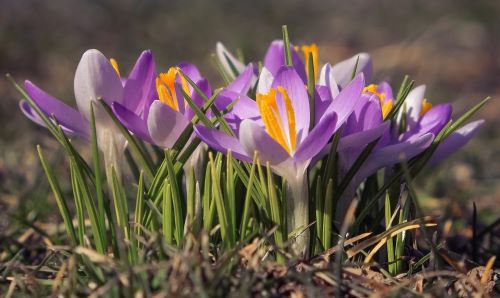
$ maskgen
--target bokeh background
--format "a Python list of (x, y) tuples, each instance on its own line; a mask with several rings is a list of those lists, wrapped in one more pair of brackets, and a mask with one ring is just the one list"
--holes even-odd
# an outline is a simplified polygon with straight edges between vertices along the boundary
[[(468, 221), (474, 201), (483, 222), (491, 222), (500, 216), (500, 142), (499, 138), (500, 86), (500, 1), (489, 0), (391, 1), (274, 1), (194, 0), (172, 1), (144, 1), (0, 0), (0, 72), (12, 74), (19, 82), (28, 78), (57, 97), (73, 103), (73, 74), (81, 55), (86, 49), (96, 48), (119, 61), (122, 72), (128, 72), (140, 51), (149, 48), (154, 52), (158, 65), (164, 69), (185, 59), (197, 64), (216, 87), (221, 82), (210, 59), (217, 41), (222, 41), (230, 49), (241, 49), (248, 61), (262, 59), (269, 42), (281, 37), (281, 24), (288, 24), (292, 41), (297, 44), (316, 42), (319, 46), (320, 61), (333, 63), (361, 51), (369, 52), (374, 58), (375, 80), (388, 79), (397, 87), (406, 73), (418, 83), (428, 85), (427, 98), (433, 102), (452, 101), (457, 115), (488, 95), (495, 99), (475, 117), (488, 120), (477, 138), (438, 168), (429, 169), (418, 182), (419, 190), (427, 208), (441, 214), (445, 212), (455, 218)], [(35, 154), (37, 143), (54, 150), (51, 158), (54, 163), (62, 161), (58, 148), (45, 131), (24, 118), (17, 106), (20, 96), (2, 75), (0, 79), (0, 215), (0, 230), (14, 220), (27, 225), (34, 217), (47, 220), (56, 209)]]

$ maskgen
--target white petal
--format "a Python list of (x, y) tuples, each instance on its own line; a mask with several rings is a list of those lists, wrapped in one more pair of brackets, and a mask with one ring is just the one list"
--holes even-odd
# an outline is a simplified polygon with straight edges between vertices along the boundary
[(267, 94), (269, 91), (272, 85), (274, 78), (272, 74), (267, 68), (263, 67), (260, 74), (257, 89), (257, 93), (263, 94)]
[[(371, 71), (372, 66), (371, 65), (372, 61), (370, 55), (366, 53), (359, 53), (348, 59), (342, 61), (336, 64), (332, 67), (332, 71), (337, 83), (342, 87), (346, 85), (351, 81), (352, 77), (352, 72), (356, 66), (356, 75), (360, 72), (365, 72), (365, 77), (367, 81), (370, 81)], [(357, 61), (357, 66), (355, 65)]]
[[(109, 104), (116, 101), (121, 103), (123, 98), (123, 88), (122, 83), (118, 75), (106, 57), (97, 50), (93, 49), (87, 51), (83, 54), (76, 70), (74, 81), (74, 88), (75, 96), (78, 108), (83, 115), (88, 119), (90, 118), (90, 101), (102, 98)], [(97, 121), (103, 120), (109, 122), (103, 118), (107, 117), (104, 110), (96, 109), (96, 117)]]
[[(405, 100), (404, 105), (406, 106), (407, 120), (408, 120), (407, 125), (411, 128), (417, 123), (420, 116), (422, 106), (422, 102), (424, 98), (426, 87), (425, 85), (421, 85), (411, 90)], [(403, 106), (398, 113), (397, 122), (400, 123), (402, 115), (404, 108), (403, 110)]]
[(245, 65), (232, 55), (221, 42), (217, 42), (216, 47), (216, 53), (219, 60), (227, 73), (231, 75), (232, 79), (236, 77), (234, 73), (232, 68), (229, 63), (228, 58), (234, 66), (238, 72), (238, 74), (242, 73), (245, 69)]
[(156, 100), (151, 105), (147, 121), (148, 129), (152, 139), (157, 145), (166, 148), (171, 148), (175, 143), (189, 123), (185, 116), (169, 107), (158, 100)]
[(335, 98), (339, 93), (339, 88), (334, 76), (332, 69), (332, 66), (328, 63), (322, 67), (318, 84), (324, 86), (328, 87), (330, 90), (332, 98)]

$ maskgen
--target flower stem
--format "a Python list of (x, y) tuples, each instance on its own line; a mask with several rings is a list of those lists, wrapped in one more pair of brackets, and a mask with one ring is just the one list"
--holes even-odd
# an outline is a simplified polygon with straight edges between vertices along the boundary
[(309, 252), (310, 232), (308, 227), (309, 221), (309, 207), (308, 192), (307, 175), (301, 175), (293, 179), (287, 180), (287, 224), (288, 234), (292, 233), (292, 252), (300, 258), (305, 258), (308, 256)]

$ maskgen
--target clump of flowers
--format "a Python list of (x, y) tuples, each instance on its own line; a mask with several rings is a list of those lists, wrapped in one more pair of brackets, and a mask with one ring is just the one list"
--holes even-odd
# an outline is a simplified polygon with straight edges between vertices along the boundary
[[(408, 192), (412, 179), (425, 167), (434, 165), (466, 144), (483, 124), (482, 120), (465, 123), (488, 99), (484, 100), (460, 117), (452, 117), (452, 105), (432, 103), (425, 94), (425, 86), (414, 87), (414, 82), (406, 77), (398, 89), (393, 89), (388, 81), (372, 81), (372, 61), (368, 53), (361, 53), (338, 63), (321, 65), (317, 44), (295, 46), (290, 44), (286, 30), (283, 39), (271, 43), (261, 64), (240, 61), (219, 42), (216, 47), (218, 67), (225, 84), (216, 90), (194, 65), (187, 62), (165, 68), (156, 67), (151, 51), (144, 51), (127, 77), (123, 75), (114, 59), (108, 59), (96, 49), (85, 52), (76, 70), (74, 87), (77, 110), (56, 99), (29, 81), (25, 82), (20, 108), (28, 118), (48, 128), (65, 149), (70, 161), (69, 170), (73, 196), (65, 197), (59, 186), (58, 178), (39, 147), (39, 154), (65, 223), (71, 245), (89, 248), (138, 265), (146, 256), (144, 238), (156, 233), (165, 244), (183, 246), (187, 235), (211, 232), (210, 241), (217, 250), (229, 249), (274, 229), (268, 241), (270, 256), (283, 263), (289, 255), (306, 260), (364, 232), (391, 230), (400, 242), (410, 241), (404, 232), (406, 223), (418, 221), (412, 228), (433, 226), (429, 219), (410, 211), (418, 204), (414, 197), (408, 200)], [(88, 163), (70, 141), (71, 137), (80, 137), (92, 143), (92, 164)], [(400, 256), (405, 245), (396, 245), (397, 249), (387, 249), (387, 259), (394, 260)], [(388, 269), (395, 275), (403, 268), (399, 261)], [(376, 246), (364, 260), (368, 263), (381, 247)], [(69, 211), (67, 200), (75, 200), (76, 211)], [(105, 177), (101, 172), (101, 152), (104, 158)], [(90, 221), (90, 230), (83, 224), (88, 216)], [(346, 255), (351, 259), (358, 252)], [(126, 184), (131, 178), (137, 182)]]

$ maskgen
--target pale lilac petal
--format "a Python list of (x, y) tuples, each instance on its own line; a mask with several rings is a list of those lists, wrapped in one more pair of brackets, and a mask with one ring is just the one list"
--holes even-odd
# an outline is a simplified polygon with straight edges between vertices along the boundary
[(356, 133), (351, 134), (341, 138), (339, 141), (338, 148), (339, 151), (344, 150), (351, 148), (356, 149), (363, 148), (369, 143), (375, 140), (383, 135), (390, 125), (389, 120), (377, 126), (366, 130), (360, 131)]
[(199, 70), (194, 64), (185, 61), (180, 63), (179, 62), (178, 66), (182, 71), (185, 74), (194, 82), (196, 82), (202, 79), (204, 79), (203, 78)]
[(194, 130), (198, 137), (204, 142), (212, 148), (222, 153), (226, 154), (228, 150), (231, 150), (233, 156), (237, 159), (244, 161), (251, 162), (252, 158), (247, 154), (241, 145), (238, 139), (218, 130), (206, 127), (202, 125), (195, 125)]
[(288, 153), (282, 146), (269, 136), (263, 127), (253, 120), (246, 119), (242, 121), (240, 128), (239, 139), (241, 144), (248, 156), (253, 156), (255, 151), (259, 152), (260, 162), (264, 164), (268, 162), (272, 165), (278, 165), (290, 159), (290, 155)]
[[(405, 100), (404, 105), (406, 107), (407, 123), (408, 128), (410, 129), (414, 128), (418, 121), (420, 117), (422, 105), (422, 101), (423, 101), (426, 89), (426, 85), (420, 85), (410, 91)], [(401, 121), (402, 114), (404, 110), (402, 106), (398, 113), (397, 121), (398, 125)]]
[(333, 98), (331, 97), (331, 93), (329, 88), (325, 86), (317, 85), (315, 89), (315, 125), (319, 122), (321, 118), (331, 104), (332, 104)]
[(452, 106), (449, 104), (440, 104), (433, 107), (422, 116), (419, 122), (420, 130), (433, 133), (433, 134), (437, 135), (441, 130), (449, 121), (451, 117), (452, 110)]
[(120, 121), (128, 130), (141, 139), (147, 142), (154, 144), (149, 133), (146, 121), (119, 103), (116, 102), (112, 104), (113, 111), (114, 113)]
[[(85, 51), (80, 61), (76, 70), (74, 81), (74, 89), (77, 105), (80, 112), (88, 119), (90, 119), (90, 101), (101, 98), (105, 100), (110, 106), (112, 102), (122, 102), (123, 96), (123, 86), (120, 78), (106, 57), (96, 49)], [(96, 120), (99, 121), (100, 119), (98, 111), (96, 109)]]
[(274, 81), (274, 77), (273, 75), (267, 68), (263, 67), (260, 74), (257, 87), (257, 93), (260, 94), (267, 94), (272, 86), (272, 82)]
[(58, 122), (63, 126), (81, 135), (88, 136), (89, 130), (89, 123), (78, 111), (61, 101), (53, 97), (29, 81), (25, 81), (24, 85), (27, 93), (41, 110), (50, 117), (54, 115)]
[(337, 125), (342, 125), (348, 118), (357, 106), (364, 101), (361, 95), (362, 91), (364, 87), (364, 75), (361, 73), (354, 78), (339, 94), (326, 109), (325, 114), (333, 112), (337, 114)]
[[(237, 77), (238, 75), (244, 71), (245, 67), (245, 65), (231, 54), (221, 42), (217, 42), (216, 47), (216, 53), (219, 60), (226, 71), (233, 78)], [(231, 62), (238, 73), (236, 74), (235, 74), (233, 69), (230, 65), (228, 61), (232, 61)]]
[(155, 69), (155, 65), (152, 54), (150, 50), (142, 52), (135, 65), (125, 82), (124, 87), (123, 105), (136, 114), (141, 114), (148, 99), (152, 97), (154, 89)]
[[(299, 76), (293, 67), (283, 66), (279, 70), (271, 87), (277, 88), (279, 85), (285, 88), (292, 102), (292, 105), (295, 113), (296, 129), (298, 135), (306, 136), (309, 130), (310, 115), (309, 98), (304, 83)], [(300, 143), (300, 138), (296, 141)]]
[(452, 109), (451, 105), (447, 104), (439, 104), (430, 109), (427, 113), (423, 115), (415, 127), (401, 136), (401, 140), (405, 140), (414, 135), (427, 133), (429, 132), (437, 135), (441, 130), (449, 121), (451, 117)]
[(388, 167), (401, 162), (403, 160), (408, 160), (419, 154), (429, 147), (435, 137), (431, 132), (426, 134), (412, 137), (406, 141), (397, 144), (386, 146), (378, 150), (374, 150), (360, 170), (359, 174), (363, 179), (374, 173), (379, 169), (384, 167)]
[[(269, 70), (273, 76), (276, 76), (281, 67), (285, 65), (284, 44), (282, 40), (276, 40), (271, 43), (268, 49), (265, 56), (263, 66)], [(298, 53), (297, 53), (291, 44), (292, 63), (303, 83), (307, 82), (307, 77), (304, 64)]]
[(309, 161), (317, 155), (326, 145), (338, 127), (337, 124), (337, 116), (334, 112), (324, 116), (305, 138), (302, 143), (298, 144), (298, 147), (293, 157), (295, 161), (299, 164), (307, 165)]
[[(371, 79), (372, 69), (372, 61), (370, 55), (366, 53), (359, 53), (352, 57), (335, 64), (332, 68), (333, 75), (338, 85), (342, 87), (346, 86), (351, 80), (354, 69), (356, 67), (356, 74), (363, 73), (368, 83)], [(355, 66), (357, 61), (357, 67)]]
[(186, 119), (184, 115), (174, 110), (168, 106), (162, 103), (158, 100), (153, 102), (150, 108), (149, 116), (147, 120), (147, 124), (152, 140), (159, 146), (166, 148), (172, 148), (179, 137), (190, 122)]
[[(194, 117), (195, 113), (189, 105), (185, 106), (185, 101), (180, 89), (178, 93), (180, 98), (178, 98), (180, 106), (180, 111), (185, 114), (187, 119), (191, 119)], [(212, 96), (212, 92), (211, 87), (207, 79), (203, 78), (196, 82), (196, 84), (203, 93), (209, 98)], [(191, 94), (191, 98), (196, 105), (201, 108), (204, 106), (205, 102), (204, 98), (195, 90), (192, 90)], [(179, 89), (179, 86), (177, 84), (176, 88)], [(184, 105), (185, 107), (185, 113), (184, 111)]]
[(333, 73), (331, 64), (328, 63), (323, 66), (321, 70), (318, 84), (329, 88), (331, 95), (332, 98), (335, 98), (339, 93), (339, 87), (335, 79), (334, 73)]
[(260, 117), (260, 112), (258, 108), (257, 103), (246, 95), (230, 91), (231, 90), (223, 90), (217, 98), (215, 103), (218, 109), (221, 110), (225, 109), (231, 103), (236, 100), (236, 102), (232, 104), (232, 108), (228, 114), (232, 114), (241, 119), (254, 118)]
[(469, 123), (458, 129), (441, 142), (432, 156), (427, 165), (433, 165), (444, 159), (448, 157), (457, 151), (466, 144), (467, 144), (472, 137), (477, 133), (484, 123), (484, 120), (479, 120)]
[(251, 85), (252, 80), (254, 76), (254, 68), (252, 64), (249, 64), (239, 76), (225, 88), (229, 90), (233, 91), (237, 93), (246, 94), (248, 91)]
[(380, 83), (379, 83), (377, 87), (377, 92), (382, 93), (386, 95), (385, 100), (387, 101), (392, 99), (393, 101), (394, 99), (392, 89), (388, 82), (384, 81)]

